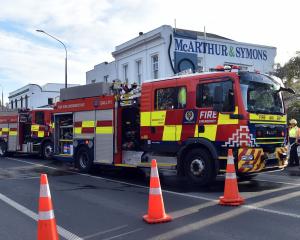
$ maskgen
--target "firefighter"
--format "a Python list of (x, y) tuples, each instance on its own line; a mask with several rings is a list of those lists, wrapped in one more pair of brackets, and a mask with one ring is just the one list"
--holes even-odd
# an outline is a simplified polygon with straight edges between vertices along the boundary
[(299, 160), (297, 151), (299, 134), (299, 130), (297, 126), (297, 122), (295, 119), (291, 119), (290, 121), (289, 132), (289, 137), (290, 151), (289, 166), (299, 166)]

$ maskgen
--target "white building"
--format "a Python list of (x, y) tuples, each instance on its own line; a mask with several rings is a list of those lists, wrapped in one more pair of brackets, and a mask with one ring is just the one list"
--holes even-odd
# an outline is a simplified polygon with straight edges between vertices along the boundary
[[(60, 94), (60, 88), (64, 88), (65, 84), (53, 83), (47, 83), (46, 85), (40, 86), (36, 84), (29, 84), (14, 91), (9, 93), (9, 105), (10, 109), (28, 108), (31, 109), (48, 106), (53, 104)], [(78, 84), (68, 84), (68, 87), (78, 86)]]
[(112, 54), (115, 60), (109, 63), (105, 62), (97, 65), (91, 70), (86, 73), (86, 83), (108, 81), (110, 82), (116, 79), (130, 83), (134, 82), (139, 83), (143, 81), (153, 79), (171, 76), (185, 70), (190, 70), (194, 72), (206, 71), (219, 65), (237, 65), (246, 70), (256, 70), (262, 72), (267, 73), (272, 71), (276, 54), (276, 48), (267, 46), (238, 42), (224, 37), (213, 34), (180, 29), (175, 29), (168, 25), (164, 25), (147, 33), (139, 33), (139, 36), (120, 45), (116, 46), (115, 50)]

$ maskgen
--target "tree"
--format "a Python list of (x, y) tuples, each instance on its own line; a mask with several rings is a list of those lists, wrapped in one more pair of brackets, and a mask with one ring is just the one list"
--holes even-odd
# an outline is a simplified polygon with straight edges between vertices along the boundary
[(276, 69), (275, 74), (278, 77), (282, 79), (286, 87), (289, 87), (295, 90), (296, 94), (291, 96), (290, 94), (285, 93), (283, 94), (285, 101), (287, 110), (288, 118), (289, 119), (293, 118), (297, 119), (298, 122), (300, 122), (300, 89), (300, 56), (299, 53), (296, 57), (292, 57), (287, 63), (282, 66), (279, 64), (276, 65)]

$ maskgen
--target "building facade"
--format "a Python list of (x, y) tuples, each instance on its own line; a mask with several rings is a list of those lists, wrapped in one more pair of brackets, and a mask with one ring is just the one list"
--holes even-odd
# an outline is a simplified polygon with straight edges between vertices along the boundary
[[(35, 84), (29, 84), (14, 91), (9, 93), (9, 109), (18, 109), (27, 108), (32, 109), (41, 107), (45, 107), (53, 104), (59, 97), (61, 88), (64, 88), (65, 84), (53, 83), (49, 83), (42, 86)], [(68, 84), (69, 87), (78, 86), (77, 84)]]
[(115, 60), (109, 63), (105, 62), (97, 65), (91, 70), (86, 73), (86, 83), (119, 80), (123, 82), (140, 84), (143, 81), (172, 76), (183, 71), (198, 72), (207, 71), (219, 65), (237, 65), (246, 70), (256, 70), (264, 73), (268, 73), (273, 71), (274, 60), (276, 55), (276, 48), (267, 46), (238, 42), (215, 34), (179, 29), (175, 29), (168, 25), (165, 25), (146, 33), (139, 32), (139, 36), (120, 45), (116, 46), (115, 50), (112, 54)]

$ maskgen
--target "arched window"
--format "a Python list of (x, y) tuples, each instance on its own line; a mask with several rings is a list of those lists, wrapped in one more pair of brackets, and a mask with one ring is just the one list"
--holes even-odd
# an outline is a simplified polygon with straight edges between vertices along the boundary
[(15, 106), (16, 110), (18, 107), (17, 103), (17, 99), (15, 99)]
[(23, 97), (21, 95), (20, 102), (21, 102), (20, 105), (21, 103), (21, 108), (23, 108)]

